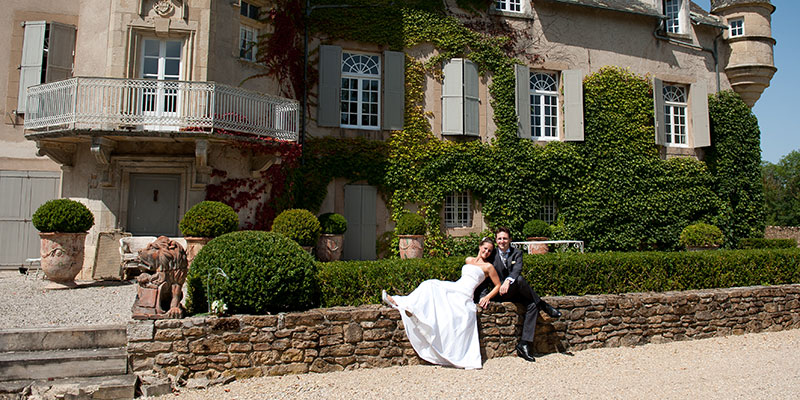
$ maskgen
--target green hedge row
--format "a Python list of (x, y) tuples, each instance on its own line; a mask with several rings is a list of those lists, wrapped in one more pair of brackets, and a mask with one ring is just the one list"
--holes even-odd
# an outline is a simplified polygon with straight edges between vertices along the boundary
[(769, 249), (792, 248), (797, 247), (797, 241), (794, 239), (777, 239), (755, 238), (745, 238), (740, 240), (738, 248), (741, 249)]
[[(539, 294), (545, 296), (682, 290), (800, 283), (800, 249), (777, 249), (773, 250), (729, 250), (686, 252), (574, 253), (553, 253), (535, 256), (525, 255), (524, 275)], [(451, 257), (439, 259), (363, 261), (320, 263), (318, 267), (322, 307), (379, 303), (381, 288), (392, 294), (407, 294), (425, 279), (457, 280), (460, 275), (460, 269), (464, 261), (464, 257)]]

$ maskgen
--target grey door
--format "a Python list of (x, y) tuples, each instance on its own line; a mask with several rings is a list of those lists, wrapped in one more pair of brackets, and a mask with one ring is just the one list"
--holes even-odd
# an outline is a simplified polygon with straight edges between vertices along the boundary
[(9, 268), (17, 268), (28, 258), (39, 258), (40, 242), (37, 231), (33, 226), (31, 220), (32, 215), (40, 205), (49, 200), (59, 198), (60, 172), (28, 171), (0, 171), (0, 269)]
[(377, 229), (376, 210), (377, 191), (375, 187), (364, 185), (345, 185), (344, 215), (349, 225), (344, 237), (343, 260), (376, 260), (376, 233)]
[(178, 236), (179, 197), (181, 180), (179, 175), (157, 174), (130, 174), (130, 180), (127, 222), (127, 230), (136, 236)]

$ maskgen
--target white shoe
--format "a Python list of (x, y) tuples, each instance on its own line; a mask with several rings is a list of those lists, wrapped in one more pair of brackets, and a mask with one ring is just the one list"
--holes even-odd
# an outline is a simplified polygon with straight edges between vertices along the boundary
[(385, 304), (390, 306), (391, 307), (397, 307), (395, 306), (397, 305), (390, 301), (386, 291), (384, 290), (382, 290), (381, 295), (381, 299)]

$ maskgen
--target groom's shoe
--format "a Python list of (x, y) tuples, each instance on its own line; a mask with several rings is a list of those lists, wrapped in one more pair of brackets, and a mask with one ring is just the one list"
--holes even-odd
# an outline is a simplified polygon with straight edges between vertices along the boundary
[(523, 342), (519, 342), (516, 346), (516, 351), (518, 356), (530, 362), (535, 362), (535, 359), (533, 355), (529, 352), (529, 349), (527, 344)]
[(553, 318), (558, 318), (562, 316), (562, 313), (554, 308), (546, 302), (542, 301), (540, 304), (542, 310), (549, 316)]

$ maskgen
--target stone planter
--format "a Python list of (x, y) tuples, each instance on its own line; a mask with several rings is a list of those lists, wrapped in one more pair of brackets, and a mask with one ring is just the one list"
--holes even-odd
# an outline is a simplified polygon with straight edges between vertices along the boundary
[(186, 253), (188, 266), (190, 267), (193, 260), (200, 251), (209, 241), (214, 239), (209, 237), (183, 237), (186, 241)]
[(316, 251), (316, 255), (317, 259), (324, 262), (333, 261), (337, 261), (341, 259), (344, 234), (322, 234), (317, 242)]
[(399, 241), (399, 251), (401, 259), (418, 258), (423, 258), (424, 241), (425, 235), (398, 235)]
[[(545, 254), (549, 252), (549, 245), (544, 243), (538, 243), (534, 244), (528, 244), (528, 254)], [(545, 237), (528, 237), (526, 241), (545, 241), (549, 239)]]
[(39, 233), (41, 240), (40, 254), (41, 256), (41, 267), (45, 274), (46, 278), (57, 285), (48, 288), (66, 288), (76, 286), (74, 279), (81, 270), (84, 262), (84, 244), (87, 233), (62, 233), (55, 232), (51, 233)]

